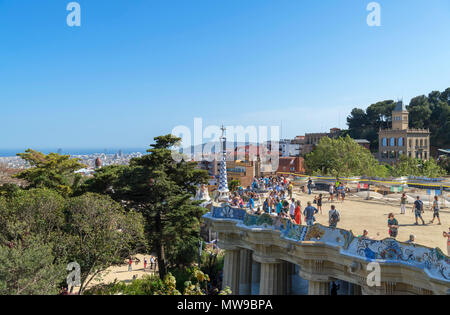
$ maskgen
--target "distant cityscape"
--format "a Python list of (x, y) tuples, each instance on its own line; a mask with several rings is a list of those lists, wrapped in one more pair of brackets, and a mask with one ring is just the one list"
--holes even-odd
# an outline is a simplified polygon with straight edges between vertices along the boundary
[[(80, 173), (89, 174), (94, 172), (95, 168), (100, 166), (117, 165), (127, 165), (132, 158), (140, 157), (145, 154), (145, 150), (140, 151), (126, 150), (119, 149), (114, 153), (110, 153), (111, 151), (107, 150), (103, 150), (103, 153), (99, 153), (92, 149), (66, 152), (59, 148), (55, 153), (62, 154), (68, 154), (74, 158), (78, 158), (87, 167), (78, 171)], [(15, 154), (25, 151), (19, 151), (15, 153), (3, 151), (4, 152), (0, 152), (0, 164), (11, 169), (24, 169), (28, 167), (27, 162)], [(42, 152), (47, 154), (53, 151), (44, 151)]]

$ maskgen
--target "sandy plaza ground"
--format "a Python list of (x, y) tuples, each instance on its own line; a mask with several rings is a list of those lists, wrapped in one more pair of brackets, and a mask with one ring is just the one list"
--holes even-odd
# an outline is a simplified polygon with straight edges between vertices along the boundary
[[(133, 262), (132, 271), (128, 271), (128, 263), (124, 261), (124, 264), (120, 266), (114, 266), (110, 267), (105, 271), (101, 273), (101, 280), (92, 280), (88, 287), (89, 289), (93, 286), (101, 283), (106, 284), (114, 282), (115, 280), (122, 281), (126, 283), (130, 283), (134, 278), (139, 279), (148, 275), (154, 275), (157, 270), (155, 264), (151, 270), (150, 267), (150, 259), (151, 255), (147, 254), (147, 255), (138, 254), (132, 257), (140, 260), (137, 264)], [(147, 258), (147, 267), (144, 271), (144, 257)], [(75, 287), (72, 293), (78, 293), (79, 288)]]
[[(425, 212), (423, 216), (426, 225), (422, 225), (419, 218), (419, 225), (414, 225), (415, 221), (415, 217), (412, 211), (413, 204), (409, 203), (406, 207), (406, 214), (400, 214), (400, 202), (393, 201), (388, 203), (383, 201), (373, 200), (367, 200), (357, 197), (352, 197), (348, 193), (344, 202), (338, 201), (335, 198), (333, 203), (327, 201), (329, 194), (323, 193), (323, 204), (322, 208), (323, 214), (316, 215), (316, 222), (328, 226), (328, 214), (331, 204), (334, 204), (341, 215), (341, 219), (338, 224), (338, 228), (352, 230), (356, 236), (361, 235), (364, 229), (369, 230), (369, 238), (380, 240), (389, 237), (387, 223), (389, 213), (393, 212), (400, 225), (397, 241), (407, 241), (412, 233), (415, 236), (417, 244), (428, 246), (433, 248), (438, 247), (447, 255), (447, 239), (443, 237), (443, 231), (448, 231), (450, 224), (450, 209), (448, 204), (446, 209), (441, 209), (440, 214), (442, 225), (437, 225), (437, 218), (433, 224), (429, 223), (434, 215), (429, 206), (425, 205)], [(312, 195), (295, 191), (293, 196), (296, 200), (300, 200), (302, 204), (302, 212), (306, 206), (308, 201), (312, 202), (318, 193), (313, 191)], [(303, 214), (302, 216), (302, 224), (305, 224)]]

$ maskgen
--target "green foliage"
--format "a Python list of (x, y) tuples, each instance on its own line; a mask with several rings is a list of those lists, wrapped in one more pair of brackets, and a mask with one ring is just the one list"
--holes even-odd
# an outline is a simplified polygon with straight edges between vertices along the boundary
[(148, 275), (140, 279), (134, 279), (131, 283), (127, 284), (121, 281), (117, 281), (117, 280), (112, 283), (106, 284), (100, 284), (86, 290), (84, 295), (153, 295), (157, 292), (160, 292), (164, 290), (164, 282), (160, 278), (156, 276), (152, 276)]
[(229, 182), (229, 190), (232, 192), (236, 191), (240, 186), (241, 184), (239, 179), (234, 179)]
[(200, 207), (199, 203), (190, 199), (195, 195), (198, 185), (206, 183), (208, 179), (207, 171), (199, 170), (195, 162), (177, 161), (173, 159), (171, 148), (178, 144), (181, 139), (170, 135), (155, 138), (156, 143), (152, 145), (147, 154), (142, 157), (133, 159), (128, 166), (103, 168), (91, 179), (86, 182), (82, 191), (90, 191), (109, 195), (117, 201), (121, 201), (128, 210), (134, 210), (140, 212), (145, 217), (147, 238), (151, 249), (158, 255), (158, 265), (161, 278), (165, 277), (166, 267), (172, 265), (188, 265), (195, 260), (195, 250), (198, 245), (201, 216), (205, 213), (205, 209)]
[(371, 105), (365, 110), (357, 108), (353, 109), (350, 115), (347, 119), (347, 123), (349, 127), (348, 134), (355, 139), (367, 139), (371, 144), (371, 150), (378, 150), (378, 133), (380, 128), (390, 128), (392, 124), (392, 120), (391, 115), (392, 111), (395, 107), (395, 103), (391, 100), (379, 102)]
[(38, 237), (29, 235), (13, 245), (9, 246), (0, 245), (0, 295), (53, 295), (58, 293), (58, 285), (63, 279), (65, 273), (64, 266), (61, 262), (55, 264), (55, 258), (52, 243), (45, 243)]
[[(409, 113), (409, 124), (410, 128), (421, 129), (429, 129), (431, 134), (430, 141), (431, 146), (442, 147), (446, 148), (450, 146), (450, 102), (449, 98), (450, 92), (450, 88), (447, 88), (444, 92), (434, 91), (427, 96), (423, 95), (411, 99), (408, 109)], [(349, 127), (348, 134), (355, 139), (366, 139), (370, 141), (371, 145), (371, 150), (378, 151), (378, 132), (380, 128), (390, 128), (392, 120), (392, 111), (395, 106), (393, 100), (389, 100), (370, 105), (366, 110), (357, 108), (353, 109), (350, 115), (347, 119), (347, 123)]]
[(409, 176), (423, 176), (427, 177), (434, 178), (440, 177), (446, 175), (446, 171), (442, 168), (433, 160), (424, 161), (419, 159), (411, 158), (405, 157), (407, 156), (402, 156), (400, 160), (397, 164), (392, 167), (388, 166), (390, 171), (390, 175), (394, 177)]
[[(188, 279), (184, 282), (182, 278), (178, 278), (170, 272), (165, 276), (164, 280), (162, 280), (158, 277), (154, 276), (144, 276), (143, 278), (134, 280), (128, 284), (116, 281), (109, 284), (99, 284), (85, 291), (85, 295), (181, 295), (180, 291), (185, 295), (206, 295), (211, 294), (208, 289), (209, 276), (200, 270), (194, 268), (190, 269), (184, 269), (181, 274), (179, 269), (178, 275), (182, 274), (182, 277)], [(231, 294), (231, 290), (227, 287), (222, 291), (213, 293), (221, 295), (226, 295)], [(182, 283), (181, 289), (178, 288), (178, 283)]]
[(332, 139), (327, 137), (322, 138), (314, 151), (307, 155), (305, 160), (306, 169), (309, 174), (339, 176), (386, 176), (387, 172), (386, 168), (380, 165), (368, 150), (361, 146), (347, 135), (345, 138)]
[(438, 164), (441, 168), (445, 170), (447, 174), (450, 174), (450, 157), (446, 156), (441, 156), (439, 160), (438, 159)]
[(90, 280), (111, 265), (120, 264), (144, 242), (144, 226), (141, 214), (133, 212), (125, 213), (122, 207), (109, 197), (91, 194), (78, 197), (65, 199), (54, 190), (46, 189), (19, 190), (12, 196), (0, 198), (0, 294), (56, 294), (68, 273), (65, 268), (70, 261), (80, 263), (82, 286), (79, 292), (83, 293), (84, 288)]
[(65, 272), (64, 244), (66, 244), (63, 232), (64, 226), (64, 199), (57, 193), (48, 189), (34, 190), (19, 191), (12, 196), (7, 197), (0, 197), (0, 294), (55, 294), (58, 290), (58, 284), (63, 280)]
[(57, 191), (64, 196), (70, 196), (77, 187), (82, 176), (73, 172), (86, 166), (81, 164), (78, 159), (74, 159), (67, 155), (61, 155), (53, 153), (46, 155), (40, 152), (29, 149), (22, 153), (16, 154), (28, 162), (31, 167), (13, 176), (16, 178), (22, 179), (28, 182), (30, 188), (49, 188)]
[(130, 212), (126, 213), (120, 205), (107, 196), (89, 193), (73, 198), (68, 201), (67, 222), (67, 229), (71, 237), (70, 256), (70, 260), (78, 262), (81, 268), (81, 277), (82, 285), (79, 291), (82, 293), (87, 284), (96, 277), (104, 270), (113, 265), (121, 265), (125, 259), (136, 252), (134, 252), (139, 246), (144, 244), (144, 225), (141, 215), (134, 212)]

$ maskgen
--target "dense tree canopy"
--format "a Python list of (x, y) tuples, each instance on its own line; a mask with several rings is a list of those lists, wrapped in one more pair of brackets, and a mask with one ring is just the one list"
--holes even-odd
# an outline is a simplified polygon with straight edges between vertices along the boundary
[(15, 175), (14, 177), (22, 179), (28, 182), (30, 188), (48, 188), (53, 189), (65, 196), (71, 195), (81, 180), (81, 176), (74, 173), (76, 171), (86, 166), (81, 164), (78, 159), (71, 158), (69, 155), (63, 155), (52, 153), (46, 155), (40, 152), (29, 149), (22, 153), (16, 154), (29, 163), (31, 167)]
[(145, 218), (148, 241), (151, 249), (157, 252), (160, 276), (164, 279), (166, 272), (166, 267), (170, 264), (188, 264), (195, 260), (196, 250), (199, 241), (200, 219), (205, 212), (192, 198), (195, 194), (198, 185), (206, 183), (208, 178), (208, 172), (198, 169), (196, 162), (178, 161), (173, 160), (171, 148), (178, 144), (181, 139), (170, 135), (155, 138), (156, 143), (152, 145), (147, 154), (140, 158), (132, 159), (129, 166), (118, 166), (104, 167), (95, 174), (94, 178), (87, 181), (84, 186), (84, 191), (90, 191), (109, 195), (114, 199), (122, 202), (127, 209), (139, 211)]
[(386, 167), (379, 165), (377, 160), (373, 157), (369, 150), (361, 146), (347, 135), (345, 138), (332, 139), (327, 137), (322, 138), (314, 151), (306, 156), (305, 161), (307, 172), (311, 174), (339, 176), (386, 176)]
[[(434, 91), (427, 96), (423, 95), (412, 98), (407, 108), (409, 112), (409, 127), (419, 129), (425, 128), (430, 130), (431, 134), (431, 146), (450, 148), (450, 88), (447, 88), (444, 92)], [(371, 105), (365, 110), (358, 108), (354, 108), (346, 120), (349, 128), (348, 133), (353, 139), (366, 139), (370, 141), (372, 151), (378, 151), (378, 132), (380, 128), (390, 128), (392, 123), (392, 111), (395, 106), (395, 102), (391, 100), (380, 102)]]
[(66, 267), (69, 262), (77, 262), (81, 268), (81, 294), (90, 280), (111, 265), (122, 264), (127, 257), (135, 252), (143, 241), (143, 221), (141, 215), (133, 212), (125, 213), (121, 206), (106, 196), (87, 194), (79, 197), (65, 199), (54, 190), (46, 189), (17, 190), (6, 197), (0, 197), (0, 294), (56, 294), (65, 283), (67, 274)]

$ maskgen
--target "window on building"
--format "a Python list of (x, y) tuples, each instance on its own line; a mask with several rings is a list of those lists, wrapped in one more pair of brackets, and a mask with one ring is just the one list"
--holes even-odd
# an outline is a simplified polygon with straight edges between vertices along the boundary
[(422, 148), (423, 144), (423, 139), (420, 139), (420, 145)]
[(393, 136), (391, 139), (390, 137), (390, 145), (391, 147), (396, 146), (396, 140)]
[(383, 138), (382, 141), (382, 146), (386, 147), (387, 145), (387, 138)]
[(426, 138), (424, 141), (424, 145), (427, 146), (428, 146), (428, 143)]
[(383, 159), (387, 159), (388, 157), (388, 152), (387, 151), (383, 151), (381, 156), (382, 156)]
[(398, 154), (399, 158), (400, 157), (403, 155), (403, 151), (399, 151)]
[(418, 139), (415, 140), (415, 145), (418, 146), (419, 144)]
[(404, 139), (405, 138), (401, 137), (398, 139), (398, 146), (402, 147), (403, 145), (404, 147)]
[(396, 152), (394, 151), (390, 151), (389, 154), (389, 158), (391, 159), (395, 159), (396, 157)]
[(409, 139), (409, 146), (411, 149), (412, 145), (412, 141), (413, 140)]

